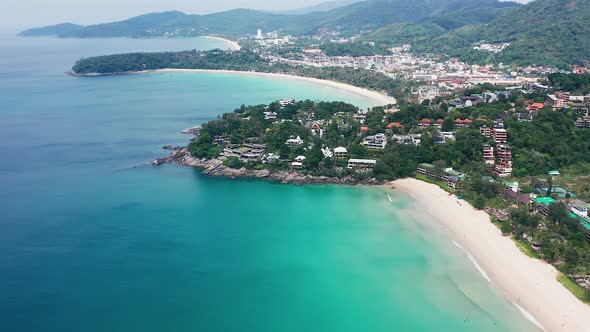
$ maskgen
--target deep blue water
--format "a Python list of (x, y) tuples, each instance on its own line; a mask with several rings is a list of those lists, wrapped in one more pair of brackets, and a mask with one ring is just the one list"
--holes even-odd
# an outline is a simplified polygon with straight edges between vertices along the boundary
[(188, 138), (178, 132), (245, 104), (262, 103), (286, 97), (343, 100), (365, 107), (371, 103), (363, 98), (310, 83), (217, 74), (153, 74), (74, 79), (64, 74), (77, 58), (118, 52), (220, 47), (219, 43), (203, 39), (171, 40), (69, 40), (46, 38), (24, 39), (0, 35), (0, 212), (0, 331), (391, 331), (524, 331), (532, 328), (496, 290), (490, 288), (463, 256), (416, 223), (406, 211), (409, 203), (400, 197), (392, 207), (379, 190), (325, 186), (283, 186), (262, 182), (209, 179), (195, 170), (172, 165), (154, 168), (148, 162), (167, 153), (160, 146), (185, 144)]

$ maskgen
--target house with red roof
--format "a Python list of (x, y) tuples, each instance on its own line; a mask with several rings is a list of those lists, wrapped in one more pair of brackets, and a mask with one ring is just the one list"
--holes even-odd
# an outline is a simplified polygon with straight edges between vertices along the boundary
[(437, 119), (435, 125), (435, 127), (440, 128), (438, 129), (442, 128), (443, 124), (444, 124), (444, 120), (442, 119)]
[(545, 106), (545, 104), (544, 103), (540, 103), (536, 102), (527, 106), (526, 109), (528, 111), (538, 111), (542, 110)]
[(429, 127), (431, 123), (431, 120), (426, 118), (421, 120), (419, 126), (424, 128), (425, 127)]

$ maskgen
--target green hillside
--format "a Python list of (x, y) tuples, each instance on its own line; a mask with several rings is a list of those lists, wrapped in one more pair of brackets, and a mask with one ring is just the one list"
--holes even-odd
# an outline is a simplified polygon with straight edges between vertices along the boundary
[[(590, 58), (590, 0), (537, 0), (526, 5), (517, 7), (510, 10), (484, 25), (459, 29), (440, 36), (430, 41), (417, 45), (419, 50), (439, 53), (443, 52), (451, 56), (457, 56), (465, 60), (484, 62), (488, 61), (521, 64), (553, 65), (562, 66), (587, 63)], [(486, 52), (473, 50), (473, 45), (480, 42), (493, 43), (509, 43), (512, 44), (496, 56)]]
[[(367, 0), (322, 12), (315, 12), (302, 15), (285, 15), (245, 9), (240, 9), (205, 15), (188, 15), (178, 11), (148, 14), (122, 21), (74, 28), (62, 32), (47, 26), (43, 29), (61, 37), (114, 37), (118, 36), (135, 37), (180, 36), (194, 36), (208, 34), (216, 34), (230, 36), (252, 34), (259, 28), (268, 31), (280, 31), (284, 33), (296, 35), (308, 35), (323, 31), (336, 31), (346, 34), (355, 34), (361, 32), (369, 32), (396, 23), (415, 23), (445, 15), (460, 10), (473, 10), (477, 8), (495, 7), (504, 6), (496, 0)], [(33, 35), (40, 30), (31, 29), (22, 33), (26, 35)]]

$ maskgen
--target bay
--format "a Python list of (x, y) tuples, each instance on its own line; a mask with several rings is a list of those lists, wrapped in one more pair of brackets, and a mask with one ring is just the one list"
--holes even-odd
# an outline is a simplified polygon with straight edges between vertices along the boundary
[(312, 186), (286, 186), (263, 182), (207, 178), (192, 169), (169, 165), (153, 169), (148, 162), (165, 154), (162, 144), (185, 145), (188, 138), (178, 131), (208, 120), (244, 104), (264, 103), (285, 97), (347, 101), (366, 108), (371, 101), (328, 87), (297, 81), (224, 74), (162, 73), (91, 78), (73, 78), (64, 74), (79, 57), (122, 52), (221, 48), (220, 42), (204, 39), (170, 40), (16, 38), (0, 35), (0, 182), (0, 329), (4, 331), (163, 331), (535, 331), (534, 327), (488, 282), (436, 227), (430, 227), (428, 217), (416, 212), (410, 198), (395, 194), (391, 203), (382, 189), (362, 187)]

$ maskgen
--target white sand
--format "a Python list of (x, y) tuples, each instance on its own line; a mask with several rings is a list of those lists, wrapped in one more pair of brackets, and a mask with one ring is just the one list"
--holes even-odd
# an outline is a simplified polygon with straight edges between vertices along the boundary
[(204, 38), (222, 41), (229, 45), (229, 49), (234, 50), (240, 50), (241, 48), (241, 47), (237, 42), (227, 39), (219, 37), (211, 36), (202, 36), (202, 38)]
[(234, 74), (264, 77), (275, 77), (283, 79), (304, 81), (331, 87), (364, 97), (368, 99), (376, 106), (380, 106), (392, 104), (396, 104), (396, 99), (376, 91), (358, 87), (343, 83), (328, 80), (324, 80), (313, 78), (282, 74), (271, 73), (249, 72), (242, 71), (220, 70), (188, 69), (160, 69), (155, 72), (182, 72), (205, 73), (217, 73)]
[(391, 182), (386, 188), (394, 187), (398, 190), (409, 195), (416, 200), (417, 207), (433, 216), (431, 222), (438, 222), (450, 233), (451, 239), (471, 253), (494, 285), (498, 286), (515, 305), (532, 321), (536, 320), (547, 331), (590, 331), (590, 307), (579, 300), (556, 280), (559, 272), (551, 265), (540, 260), (530, 258), (520, 251), (510, 238), (502, 236), (500, 230), (490, 222), (489, 216), (485, 212), (477, 210), (464, 201), (459, 205), (455, 196), (451, 196), (437, 186), (414, 179), (404, 179)]

